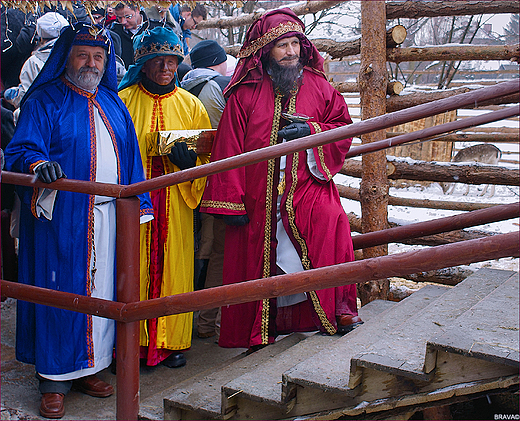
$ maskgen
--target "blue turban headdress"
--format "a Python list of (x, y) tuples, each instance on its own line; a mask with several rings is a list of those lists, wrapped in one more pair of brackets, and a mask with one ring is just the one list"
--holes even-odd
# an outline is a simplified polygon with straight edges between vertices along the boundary
[(25, 102), (36, 89), (45, 84), (61, 76), (65, 70), (68, 57), (73, 45), (84, 45), (102, 47), (107, 51), (107, 65), (100, 84), (117, 93), (117, 80), (115, 56), (114, 50), (109, 32), (100, 25), (93, 25), (82, 23), (78, 23), (63, 28), (44, 66), (21, 101), (21, 106)]
[(142, 33), (134, 37), (133, 43), (134, 55), (134, 64), (129, 67), (125, 75), (119, 85), (119, 91), (138, 82), (141, 78), (141, 70), (146, 61), (158, 56), (169, 55), (174, 55), (178, 57), (178, 65), (183, 61), (184, 57), (182, 48), (182, 44), (178, 37), (172, 29), (168, 27), (158, 26), (150, 30), (146, 30)]

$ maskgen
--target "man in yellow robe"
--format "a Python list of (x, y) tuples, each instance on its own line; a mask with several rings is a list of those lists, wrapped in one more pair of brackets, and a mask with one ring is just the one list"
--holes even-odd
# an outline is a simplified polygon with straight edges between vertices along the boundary
[[(203, 105), (195, 96), (176, 86), (175, 74), (178, 66), (183, 61), (182, 45), (175, 33), (167, 27), (157, 27), (134, 38), (135, 65), (130, 66), (119, 87), (119, 95), (128, 108), (136, 129), (145, 175), (149, 179), (209, 162), (209, 156), (197, 156), (195, 152), (187, 149), (186, 143), (177, 143), (168, 156), (150, 156), (146, 146), (146, 134), (157, 131), (207, 129), (211, 128), (210, 120)], [(141, 229), (140, 296), (142, 300), (167, 296), (193, 291), (194, 255), (193, 211), (200, 202), (206, 181), (205, 177), (151, 192), (155, 220)], [(140, 356), (149, 365), (154, 366), (160, 363), (169, 367), (181, 367), (187, 363), (182, 351), (191, 347), (193, 313), (186, 313), (142, 321), (140, 332)]]

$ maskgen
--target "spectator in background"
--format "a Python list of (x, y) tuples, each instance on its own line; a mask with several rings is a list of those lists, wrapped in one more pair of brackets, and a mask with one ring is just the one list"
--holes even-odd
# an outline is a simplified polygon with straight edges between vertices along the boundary
[[(112, 41), (112, 45), (116, 56), (116, 63), (117, 81), (119, 84), (126, 72), (125, 65), (121, 56), (122, 55), (121, 40), (120, 36), (115, 32), (110, 29), (107, 29), (110, 33)], [(104, 8), (94, 8), (91, 13), (93, 20), (92, 24), (97, 24), (106, 27), (108, 26), (104, 24), (107, 13)], [(114, 17), (115, 20), (115, 14)]]
[(188, 39), (191, 39), (191, 30), (196, 28), (199, 23), (207, 18), (207, 11), (204, 5), (197, 3), (193, 9), (186, 5), (180, 5), (179, 3), (174, 6), (170, 6), (170, 11), (175, 21), (179, 22), (182, 32), (182, 39), (184, 54), (188, 55), (190, 51)]
[(112, 7), (105, 8), (96, 8), (92, 10), (92, 18), (94, 19), (94, 23), (109, 28), (116, 19), (116, 16)]
[[(22, 99), (32, 83), (43, 67), (49, 56), (54, 45), (60, 34), (62, 28), (69, 25), (68, 21), (60, 14), (56, 12), (48, 12), (36, 20), (36, 32), (39, 38), (39, 45), (36, 49), (23, 65), (20, 74), (20, 83), (17, 87), (13, 87), (4, 91), (4, 98), (17, 109)], [(17, 117), (15, 114), (15, 124)]]
[[(1, 245), (2, 267), (1, 279), (12, 281), (18, 281), (18, 259), (16, 254), (16, 250), (14, 238), (10, 235), (11, 215), (13, 208), (15, 196), (14, 189), (14, 185), (5, 183), (1, 183)], [(15, 129), (13, 112), (1, 106), (1, 150), (3, 159), (3, 153), (13, 136)]]
[[(1, 76), (2, 90), (15, 86), (18, 86), (20, 82), (19, 77), (22, 66), (30, 56), (36, 44), (34, 37), (36, 26), (36, 17), (31, 14), (25, 15), (21, 10), (14, 8), (7, 8), (3, 5), (0, 7), (1, 13), (0, 27), (2, 39), (1, 62)], [(9, 107), (13, 110), (11, 105), (3, 104)]]
[(227, 67), (226, 76), (232, 76), (235, 70), (238, 60), (234, 57), (228, 54), (227, 55)]
[[(227, 66), (227, 56), (223, 48), (215, 40), (203, 40), (196, 44), (190, 52), (190, 57), (193, 69), (185, 75), (181, 82), (181, 86), (199, 98), (206, 108), (213, 128), (216, 130), (226, 103), (223, 92), (232, 77), (226, 76)], [(214, 287), (222, 285), (222, 276), (224, 253), (225, 224), (222, 219), (217, 219), (208, 214), (200, 214), (197, 209), (196, 217), (201, 219), (200, 240), (200, 246), (196, 256), (196, 267), (195, 282), (197, 289)], [(200, 310), (197, 323), (197, 335), (201, 338), (211, 337), (219, 334), (220, 322), (220, 312), (219, 308)]]
[[(198, 99), (183, 89), (177, 88), (175, 77), (178, 63), (184, 59), (180, 40), (170, 27), (158, 26), (134, 37), (135, 64), (130, 67), (119, 87), (119, 94), (129, 111), (135, 126), (146, 176), (150, 179), (200, 165), (209, 161), (208, 155), (197, 156), (196, 152), (188, 149), (185, 142), (177, 142), (167, 156), (153, 156), (146, 142), (147, 134), (158, 131), (207, 129), (211, 127), (210, 120), (204, 107)], [(141, 289), (140, 295), (143, 300), (178, 294), (193, 291), (194, 257), (193, 211), (199, 204), (204, 189), (206, 178), (200, 178), (174, 185), (151, 192), (155, 218), (152, 223), (141, 227)], [(190, 348), (194, 315), (190, 312), (142, 321), (140, 334), (141, 358), (150, 366), (161, 364), (171, 368), (185, 366), (186, 359), (182, 351)]]
[(149, 22), (145, 12), (141, 10), (138, 6), (130, 2), (123, 2), (117, 4), (114, 9), (116, 17), (116, 22), (112, 25), (111, 30), (119, 36), (121, 41), (121, 57), (125, 65), (126, 70), (127, 68), (134, 63), (133, 38), (137, 35), (141, 34), (146, 27), (147, 29)]

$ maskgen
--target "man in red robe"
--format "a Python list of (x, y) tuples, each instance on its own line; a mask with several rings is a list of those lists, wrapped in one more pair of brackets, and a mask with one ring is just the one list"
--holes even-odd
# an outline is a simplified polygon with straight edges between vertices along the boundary
[[(342, 207), (337, 189), (332, 178), (342, 167), (352, 139), (344, 139), (334, 143), (210, 176), (201, 205), (201, 211), (221, 216), (227, 224), (223, 279), (224, 285), (353, 261), (354, 255), (348, 218)], [(228, 102), (221, 118), (212, 151), (212, 162), (221, 159), (349, 124), (351, 120), (344, 99), (328, 82), (323, 71), (323, 58), (304, 34), (304, 25), (291, 10), (284, 8), (267, 13), (251, 26), (239, 54), (240, 60), (226, 92)], [(320, 331), (328, 334), (343, 333), (362, 323), (357, 313), (356, 286), (350, 285), (223, 307), (219, 345), (226, 347), (243, 347), (253, 351), (274, 341), (277, 335), (298, 331)]]

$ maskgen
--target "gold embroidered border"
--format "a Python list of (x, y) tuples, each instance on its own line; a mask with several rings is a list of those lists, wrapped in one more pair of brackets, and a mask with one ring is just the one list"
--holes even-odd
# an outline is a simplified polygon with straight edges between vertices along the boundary
[(275, 27), (271, 29), (266, 33), (252, 42), (249, 46), (244, 49), (239, 51), (239, 53), (237, 57), (238, 59), (246, 57), (255, 53), (260, 49), (279, 37), (284, 34), (291, 32), (295, 32), (304, 33), (302, 26), (295, 22), (284, 22)]
[[(270, 250), (272, 227), (273, 187), (274, 189), (275, 158), (268, 161), (268, 167), (266, 185), (266, 204), (265, 215), (264, 238), (263, 263), (263, 277), (266, 278), (270, 276)], [(274, 145), (277, 143), (279, 126), (282, 108), (282, 95), (276, 95), (275, 100), (273, 118), (270, 139), (270, 145)], [(262, 315), (261, 332), (262, 344), (268, 344), (269, 309), (269, 300), (265, 298), (262, 302)]]
[(323, 326), (330, 335), (334, 335), (337, 330), (330, 322), (327, 317), (319, 301), (319, 299), (315, 291), (310, 291), (309, 293), (315, 310)]
[(238, 211), (241, 210), (245, 210), (245, 207), (243, 203), (235, 203), (218, 201), (208, 200), (202, 200), (201, 203), (201, 207), (213, 208), (220, 209), (234, 210)]
[[(318, 146), (317, 149), (320, 161), (321, 166), (327, 177), (327, 181), (332, 179), (332, 175), (329, 170), (325, 163), (324, 155), (323, 146)], [(321, 127), (318, 123), (314, 122), (309, 123), (312, 124), (315, 130), (315, 133), (321, 133), (322, 131)]]

